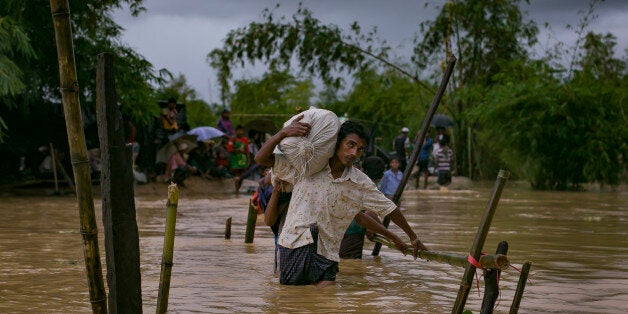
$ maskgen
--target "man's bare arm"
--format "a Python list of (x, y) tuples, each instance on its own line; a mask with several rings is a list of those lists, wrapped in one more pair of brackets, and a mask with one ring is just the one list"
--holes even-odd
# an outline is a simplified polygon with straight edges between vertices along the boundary
[(393, 222), (398, 226), (410, 237), (411, 243), (414, 248), (414, 258), (416, 259), (418, 255), (418, 250), (428, 250), (419, 239), (418, 237), (412, 229), (408, 224), (405, 218), (398, 208), (397, 208), (388, 215)]

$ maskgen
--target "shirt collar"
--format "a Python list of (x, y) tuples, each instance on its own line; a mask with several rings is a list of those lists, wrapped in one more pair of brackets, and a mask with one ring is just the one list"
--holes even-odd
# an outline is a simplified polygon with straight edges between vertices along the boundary
[(332, 177), (333, 181), (336, 182), (342, 182), (350, 180), (351, 181), (355, 183), (360, 183), (360, 178), (357, 173), (358, 170), (353, 166), (345, 168), (342, 175), (338, 178), (337, 179), (333, 179), (333, 177), (331, 173), (331, 169), (328, 164), (326, 167), (326, 171), (327, 171), (329, 176)]

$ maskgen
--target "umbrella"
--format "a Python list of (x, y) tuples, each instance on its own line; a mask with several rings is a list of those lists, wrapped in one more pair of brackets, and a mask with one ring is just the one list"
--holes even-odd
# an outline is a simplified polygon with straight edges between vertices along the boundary
[(216, 128), (208, 126), (204, 126), (202, 127), (198, 127), (191, 130), (187, 132), (189, 135), (197, 135), (197, 140), (199, 141), (203, 141), (217, 137), (225, 136), (224, 132), (221, 131)]
[(171, 155), (179, 150), (179, 148), (184, 142), (187, 146), (187, 149), (190, 150), (195, 148), (198, 146), (196, 142), (196, 135), (184, 135), (169, 142), (157, 151), (156, 156), (156, 163), (161, 163), (159, 162), (167, 163)]
[(255, 119), (248, 122), (243, 126), (247, 130), (253, 130), (266, 133), (274, 134), (277, 130), (277, 128), (275, 124), (272, 120), (259, 118), (261, 119)]
[(453, 121), (447, 115), (441, 114), (435, 114), (431, 122), (431, 125), (435, 127), (440, 127), (444, 128), (453, 126)]

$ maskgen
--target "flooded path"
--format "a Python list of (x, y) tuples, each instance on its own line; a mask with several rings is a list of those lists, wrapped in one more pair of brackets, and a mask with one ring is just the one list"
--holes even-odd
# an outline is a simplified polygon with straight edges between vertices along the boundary
[[(273, 239), (269, 228), (259, 220), (254, 244), (243, 244), (248, 196), (214, 195), (210, 199), (182, 197), (179, 205), (169, 307), (170, 312), (203, 312), (222, 313), (245, 312), (355, 312), (360, 313), (381, 312), (394, 313), (405, 312), (442, 313), (451, 311), (464, 269), (422, 260), (415, 261), (387, 248), (375, 259), (367, 251), (363, 260), (341, 261), (336, 288), (317, 290), (311, 286), (281, 286), (273, 273)], [(628, 192), (537, 192), (508, 183), (503, 192), (484, 250), (493, 253), (499, 241), (509, 241), (509, 259), (516, 267), (528, 259), (533, 262), (530, 278), (520, 308), (520, 313), (627, 313), (628, 309)], [(84, 269), (76, 199), (70, 197), (3, 197), (0, 208), (0, 312), (91, 312)], [(490, 195), (491, 184), (487, 187), (445, 192), (408, 190), (404, 194), (403, 211), (411, 225), (430, 249), (459, 253), (468, 252)], [(164, 197), (136, 196), (140, 241), (144, 313), (155, 312), (164, 229), (166, 189), (164, 185)], [(508, 313), (519, 274), (511, 268), (503, 273), (500, 282), (501, 294), (496, 313)], [(475, 286), (469, 295), (466, 308), (479, 313), (481, 299)], [(99, 199), (95, 203), (98, 216), (100, 248), (104, 268), (104, 250)], [(224, 240), (224, 224), (228, 217), (233, 217), (232, 240)], [(394, 226), (398, 234), (404, 233)]]

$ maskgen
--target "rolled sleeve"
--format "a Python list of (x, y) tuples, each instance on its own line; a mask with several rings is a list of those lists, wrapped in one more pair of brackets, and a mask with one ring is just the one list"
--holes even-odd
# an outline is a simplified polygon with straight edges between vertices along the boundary
[(389, 214), (397, 208), (395, 204), (374, 186), (369, 188), (364, 191), (363, 200), (363, 209), (372, 211), (376, 213), (381, 217), (387, 216)]

